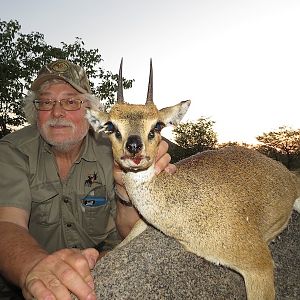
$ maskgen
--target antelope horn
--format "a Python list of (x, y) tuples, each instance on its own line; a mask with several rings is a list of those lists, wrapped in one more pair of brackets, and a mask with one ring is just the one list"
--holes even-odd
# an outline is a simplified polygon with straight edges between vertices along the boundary
[(122, 103), (124, 102), (123, 91), (123, 84), (122, 75), (122, 71), (123, 57), (121, 60), (119, 72), (118, 79), (118, 86), (117, 97), (117, 101), (118, 103)]
[(150, 59), (150, 72), (149, 76), (148, 91), (147, 95), (146, 104), (150, 104), (153, 103), (153, 72), (152, 63), (152, 59)]

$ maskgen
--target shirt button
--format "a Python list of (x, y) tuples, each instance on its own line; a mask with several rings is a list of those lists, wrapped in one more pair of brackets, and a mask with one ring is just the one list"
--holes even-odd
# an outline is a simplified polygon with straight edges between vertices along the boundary
[(67, 227), (71, 227), (73, 225), (69, 223), (68, 222)]
[(63, 198), (64, 203), (68, 203), (69, 201), (70, 200), (66, 197)]

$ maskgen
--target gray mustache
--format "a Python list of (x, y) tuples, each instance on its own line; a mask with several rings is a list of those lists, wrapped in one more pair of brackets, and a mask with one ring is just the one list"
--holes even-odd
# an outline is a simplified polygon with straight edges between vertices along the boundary
[(49, 126), (66, 126), (74, 128), (75, 127), (73, 123), (69, 121), (61, 119), (51, 119), (47, 121), (45, 125), (48, 127)]

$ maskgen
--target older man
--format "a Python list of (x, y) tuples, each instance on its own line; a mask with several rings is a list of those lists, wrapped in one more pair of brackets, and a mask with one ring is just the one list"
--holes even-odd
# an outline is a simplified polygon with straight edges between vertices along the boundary
[[(80, 299), (94, 299), (93, 282), (90, 271), (99, 256), (99, 252), (112, 249), (119, 241), (121, 237), (126, 236), (139, 217), (134, 208), (125, 205), (121, 198), (128, 197), (120, 181), (120, 172), (117, 167), (113, 168), (113, 163), (110, 145), (105, 137), (89, 131), (89, 126), (85, 116), (85, 108), (99, 106), (98, 100), (92, 95), (86, 74), (81, 67), (65, 60), (58, 60), (43, 67), (32, 85), (31, 90), (25, 100), (25, 113), (31, 125), (11, 134), (0, 140), (0, 256), (0, 272), (7, 280), (20, 287), (25, 299), (70, 299), (70, 290)], [(169, 163), (170, 158), (167, 152), (167, 144), (162, 141), (156, 165), (158, 172), (163, 169), (175, 170)], [(119, 201), (115, 201), (115, 187), (117, 192)], [(113, 175), (117, 182), (115, 186)]]

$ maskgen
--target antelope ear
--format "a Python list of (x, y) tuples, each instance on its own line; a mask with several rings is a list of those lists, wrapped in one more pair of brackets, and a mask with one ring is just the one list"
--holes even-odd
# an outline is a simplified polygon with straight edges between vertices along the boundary
[(105, 123), (108, 121), (109, 117), (108, 113), (87, 108), (86, 111), (86, 117), (88, 121), (95, 131), (98, 132), (103, 131), (105, 128)]
[(181, 120), (186, 113), (191, 103), (190, 99), (179, 103), (173, 106), (164, 108), (160, 110), (159, 111), (159, 120), (163, 122), (166, 126), (173, 125), (178, 125)]

